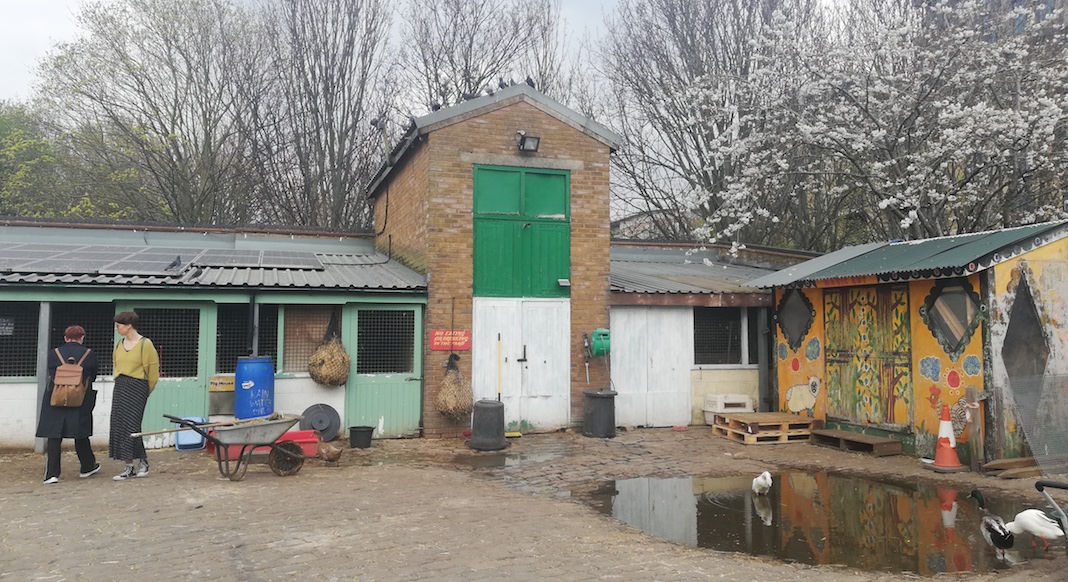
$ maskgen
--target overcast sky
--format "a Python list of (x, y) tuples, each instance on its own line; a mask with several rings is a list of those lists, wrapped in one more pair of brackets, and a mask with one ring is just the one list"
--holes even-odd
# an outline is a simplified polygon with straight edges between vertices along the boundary
[(0, 21), (0, 99), (27, 99), (30, 95), (30, 87), (37, 62), (44, 57), (53, 43), (71, 39), (76, 31), (74, 15), (82, 0), (3, 0)]
[[(77, 34), (74, 15), (85, 0), (0, 0), (0, 100), (23, 99), (30, 98), (35, 67), (55, 43), (70, 40)], [(576, 38), (582, 38), (585, 34), (598, 35), (602, 26), (604, 8), (615, 6), (618, 0), (561, 0), (562, 12)]]

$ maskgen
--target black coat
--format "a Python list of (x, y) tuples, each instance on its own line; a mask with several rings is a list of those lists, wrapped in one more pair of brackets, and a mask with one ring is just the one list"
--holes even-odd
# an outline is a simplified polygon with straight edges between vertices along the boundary
[[(87, 381), (88, 388), (81, 407), (54, 407), (50, 405), (53, 388), (53, 380), (56, 370), (61, 363), (53, 349), (48, 352), (48, 380), (41, 407), (40, 418), (36, 433), (36, 437), (55, 438), (87, 438), (93, 434), (92, 415), (95, 405), (97, 392), (91, 385), (97, 376), (98, 366), (96, 352), (91, 352), (82, 363), (83, 369), (83, 376)], [(58, 348), (64, 359), (74, 358), (75, 363), (81, 358), (87, 348), (76, 342), (69, 342)]]

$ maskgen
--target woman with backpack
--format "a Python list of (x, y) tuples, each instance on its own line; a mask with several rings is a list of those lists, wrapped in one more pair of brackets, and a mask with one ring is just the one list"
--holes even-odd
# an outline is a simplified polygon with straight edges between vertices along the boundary
[[(44, 484), (58, 484), (61, 468), (61, 446), (63, 438), (72, 438), (81, 468), (79, 476), (85, 478), (95, 474), (100, 468), (91, 448), (90, 437), (93, 431), (92, 416), (96, 400), (96, 391), (91, 387), (97, 376), (98, 365), (96, 354), (82, 345), (85, 334), (83, 326), (73, 325), (64, 330), (64, 344), (49, 352), (47, 365), (49, 382), (42, 401), (36, 436), (46, 438), (46, 464)], [(84, 398), (79, 406), (53, 406), (51, 402), (57, 369), (65, 362), (79, 362), (82, 369), (82, 378), (85, 387)]]
[[(109, 458), (125, 461), (124, 471), (112, 479), (122, 481), (135, 477), (146, 477), (149, 473), (149, 465), (142, 437), (130, 437), (132, 433), (142, 433), (142, 421), (147, 400), (159, 378), (160, 370), (158, 353), (151, 341), (138, 333), (139, 316), (136, 312), (126, 311), (113, 316), (116, 332), (124, 338), (117, 342), (113, 352), (113, 370), (115, 381), (112, 404), (109, 446)], [(135, 458), (139, 462), (135, 470), (134, 463)]]

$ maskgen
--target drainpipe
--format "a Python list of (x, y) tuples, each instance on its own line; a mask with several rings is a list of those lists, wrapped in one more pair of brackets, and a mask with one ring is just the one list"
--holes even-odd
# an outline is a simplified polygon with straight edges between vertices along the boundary
[(758, 398), (764, 405), (765, 411), (772, 412), (776, 411), (778, 407), (771, 394), (771, 388), (769, 384), (769, 360), (768, 339), (770, 332), (768, 325), (768, 308), (758, 308), (757, 313), (757, 332), (759, 336), (757, 343), (758, 377)]
[[(49, 340), (49, 333), (51, 318), (51, 302), (44, 301), (39, 304), (39, 317), (37, 343), (37, 352), (38, 356), (36, 370), (37, 384), (36, 417), (37, 425), (40, 421), (40, 411), (48, 381), (48, 355), (50, 351)], [(35, 437), (34, 451), (42, 454), (45, 450), (46, 438)]]
[(256, 292), (252, 291), (249, 297), (249, 315), (248, 338), (246, 345), (250, 346), (251, 350), (250, 356), (258, 357), (258, 340), (259, 318), (259, 305), (256, 300)]

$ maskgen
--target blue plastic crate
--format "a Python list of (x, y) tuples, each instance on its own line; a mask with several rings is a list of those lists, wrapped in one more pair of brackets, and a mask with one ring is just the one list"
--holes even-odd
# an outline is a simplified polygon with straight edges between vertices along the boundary
[[(204, 449), (207, 440), (200, 434), (193, 430), (184, 430), (176, 433), (175, 445), (177, 450), (184, 451)], [(184, 420), (189, 420), (199, 424), (205, 422), (204, 417), (183, 417)], [(176, 428), (181, 428), (181, 425), (175, 424)]]

